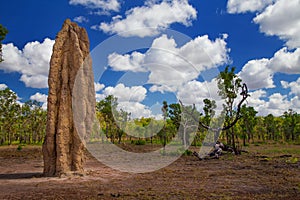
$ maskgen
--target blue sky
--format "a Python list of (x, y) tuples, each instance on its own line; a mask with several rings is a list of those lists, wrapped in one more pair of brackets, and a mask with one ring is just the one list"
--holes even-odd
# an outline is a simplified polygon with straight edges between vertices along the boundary
[[(3, 2), (0, 9), (0, 23), (9, 29), (9, 33), (3, 43), (3, 52), (5, 61), (0, 64), (0, 88), (8, 87), (17, 93), (21, 102), (31, 99), (46, 103), (47, 95), (47, 78), (50, 58), (55, 37), (66, 18), (76, 21), (79, 25), (86, 28), (90, 39), (91, 52), (93, 58), (97, 95), (98, 100), (109, 94), (117, 95), (121, 107), (125, 108), (135, 116), (154, 116), (160, 112), (160, 105), (164, 99), (171, 103), (180, 100), (187, 104), (195, 103), (201, 110), (203, 98), (213, 98), (219, 100), (216, 94), (217, 90), (214, 76), (227, 65), (235, 66), (238, 74), (250, 89), (251, 93), (248, 104), (255, 107), (261, 116), (271, 113), (278, 116), (290, 108), (300, 113), (300, 32), (300, 0), (174, 0), (149, 0), (145, 1), (137, 0), (133, 1), (117, 0), (93, 0), (39, 1), (35, 0), (21, 1), (12, 0)], [(219, 108), (223, 102), (218, 101)]]

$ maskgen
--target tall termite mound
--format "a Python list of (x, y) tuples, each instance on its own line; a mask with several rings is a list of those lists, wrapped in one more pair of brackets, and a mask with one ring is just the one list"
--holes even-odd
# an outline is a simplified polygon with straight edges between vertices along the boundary
[[(64, 23), (61, 30), (56, 37), (51, 58), (49, 76), (48, 82), (49, 86), (48, 103), (47, 107), (48, 111), (47, 118), (46, 134), (43, 146), (44, 172), (44, 176), (60, 176), (64, 174), (69, 174), (73, 172), (79, 173), (83, 173), (84, 151), (84, 144), (81, 137), (86, 137), (91, 130), (95, 106), (95, 101), (94, 78), (92, 68), (92, 63), (89, 52), (89, 40), (86, 30), (68, 19)], [(73, 111), (76, 106), (80, 108), (80, 116), (74, 115)], [(74, 123), (76, 117), (82, 118), (79, 125)]]

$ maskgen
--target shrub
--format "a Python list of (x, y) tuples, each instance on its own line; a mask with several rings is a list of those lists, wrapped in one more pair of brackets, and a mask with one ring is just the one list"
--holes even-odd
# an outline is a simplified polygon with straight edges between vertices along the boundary
[(145, 145), (146, 143), (146, 141), (142, 140), (138, 140), (134, 141), (134, 144), (137, 145)]

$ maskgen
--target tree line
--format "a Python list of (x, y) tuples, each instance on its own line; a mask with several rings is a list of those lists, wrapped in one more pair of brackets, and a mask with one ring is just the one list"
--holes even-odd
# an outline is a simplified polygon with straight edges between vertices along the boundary
[[(183, 129), (188, 129), (195, 125), (195, 123), (187, 121), (192, 119), (190, 118), (184, 119), (182, 111), (182, 106), (178, 103), (167, 104), (165, 101), (163, 107), (166, 112), (162, 119), (148, 118), (130, 119), (130, 113), (116, 109), (118, 104), (116, 97), (111, 95), (97, 103), (97, 114), (101, 129), (107, 138), (114, 143), (128, 142), (140, 144), (151, 143), (158, 143), (165, 145), (171, 140), (181, 127)], [(219, 138), (227, 144), (232, 145), (232, 139), (229, 137), (234, 137), (236, 144), (245, 146), (251, 143), (275, 141), (290, 142), (300, 142), (300, 114), (290, 109), (279, 116), (274, 116), (270, 114), (266, 116), (257, 116), (257, 112), (252, 106), (243, 105), (241, 108), (241, 116), (239, 121), (233, 126), (232, 130), (223, 131)], [(200, 145), (208, 131), (199, 124), (197, 124), (197, 130), (191, 134), (191, 131), (180, 131), (183, 145)], [(195, 112), (193, 114), (199, 117), (199, 121), (206, 124), (210, 124), (212, 120), (218, 120), (213, 118), (215, 112), (216, 104), (214, 100), (204, 99), (203, 113)], [(194, 140), (189, 144), (189, 138), (194, 136)], [(188, 109), (192, 110), (192, 106), (187, 106), (183, 109)], [(110, 108), (112, 99), (114, 108)], [(230, 131), (234, 132), (234, 136)]]
[[(122, 143), (130, 142), (138, 145), (158, 143), (165, 147), (174, 137), (178, 133), (184, 146), (195, 145), (200, 145), (208, 132), (206, 126), (217, 124), (219, 119), (216, 115), (216, 103), (214, 99), (203, 99), (204, 106), (201, 111), (197, 111), (193, 105), (184, 105), (181, 103), (173, 103), (169, 104), (165, 101), (162, 102), (162, 119), (148, 118), (131, 119), (131, 114), (122, 109), (118, 109), (118, 99), (112, 95), (110, 95), (96, 103), (96, 114), (102, 133), (100, 138), (98, 133), (92, 133), (91, 140), (103, 142), (108, 140), (113, 143)], [(219, 94), (224, 100), (223, 109), (222, 113), (224, 117), (224, 126), (228, 125), (237, 120), (234, 126), (222, 131), (219, 138), (225, 143), (234, 147), (245, 145), (250, 143), (274, 141), (293, 142), (300, 143), (300, 114), (291, 109), (287, 110), (280, 116), (274, 116), (270, 114), (266, 116), (257, 116), (257, 111), (252, 107), (243, 104), (237, 113), (234, 102), (241, 95), (240, 90), (244, 91), (242, 80), (238, 78), (234, 72), (234, 68), (226, 67), (224, 71), (220, 73), (217, 78), (218, 82)], [(17, 100), (17, 95), (8, 88), (0, 90), (0, 145), (17, 143), (20, 144), (29, 144), (42, 143), (45, 135), (47, 111), (43, 110), (40, 103), (31, 100), (21, 105)], [(190, 138), (194, 138), (191, 142)]]
[(0, 145), (7, 144), (42, 144), (45, 134), (46, 123), (46, 119), (47, 111), (43, 110), (40, 103), (36, 101), (28, 101), (23, 104), (17, 101), (17, 95), (12, 91), (8, 88), (0, 90)]

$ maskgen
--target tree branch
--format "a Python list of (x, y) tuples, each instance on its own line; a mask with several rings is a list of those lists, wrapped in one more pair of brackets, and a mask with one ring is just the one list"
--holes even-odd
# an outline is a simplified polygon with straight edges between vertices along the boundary
[[(242, 99), (239, 103), (237, 107), (237, 113), (233, 122), (226, 126), (221, 127), (217, 128), (213, 128), (203, 123), (203, 122), (193, 115), (196, 108), (194, 103), (193, 106), (192, 112), (188, 113), (195, 121), (198, 121), (201, 126), (206, 129), (214, 132), (218, 132), (221, 131), (226, 130), (234, 126), (240, 118), (241, 117), (240, 114), (241, 107), (243, 103), (247, 98), (249, 96), (248, 91), (247, 85), (244, 83), (242, 87), (242, 92), (239, 94), (242, 95)], [(179, 102), (182, 108), (184, 108), (184, 106), (181, 100), (179, 100)], [(186, 110), (185, 112), (187, 112)]]

